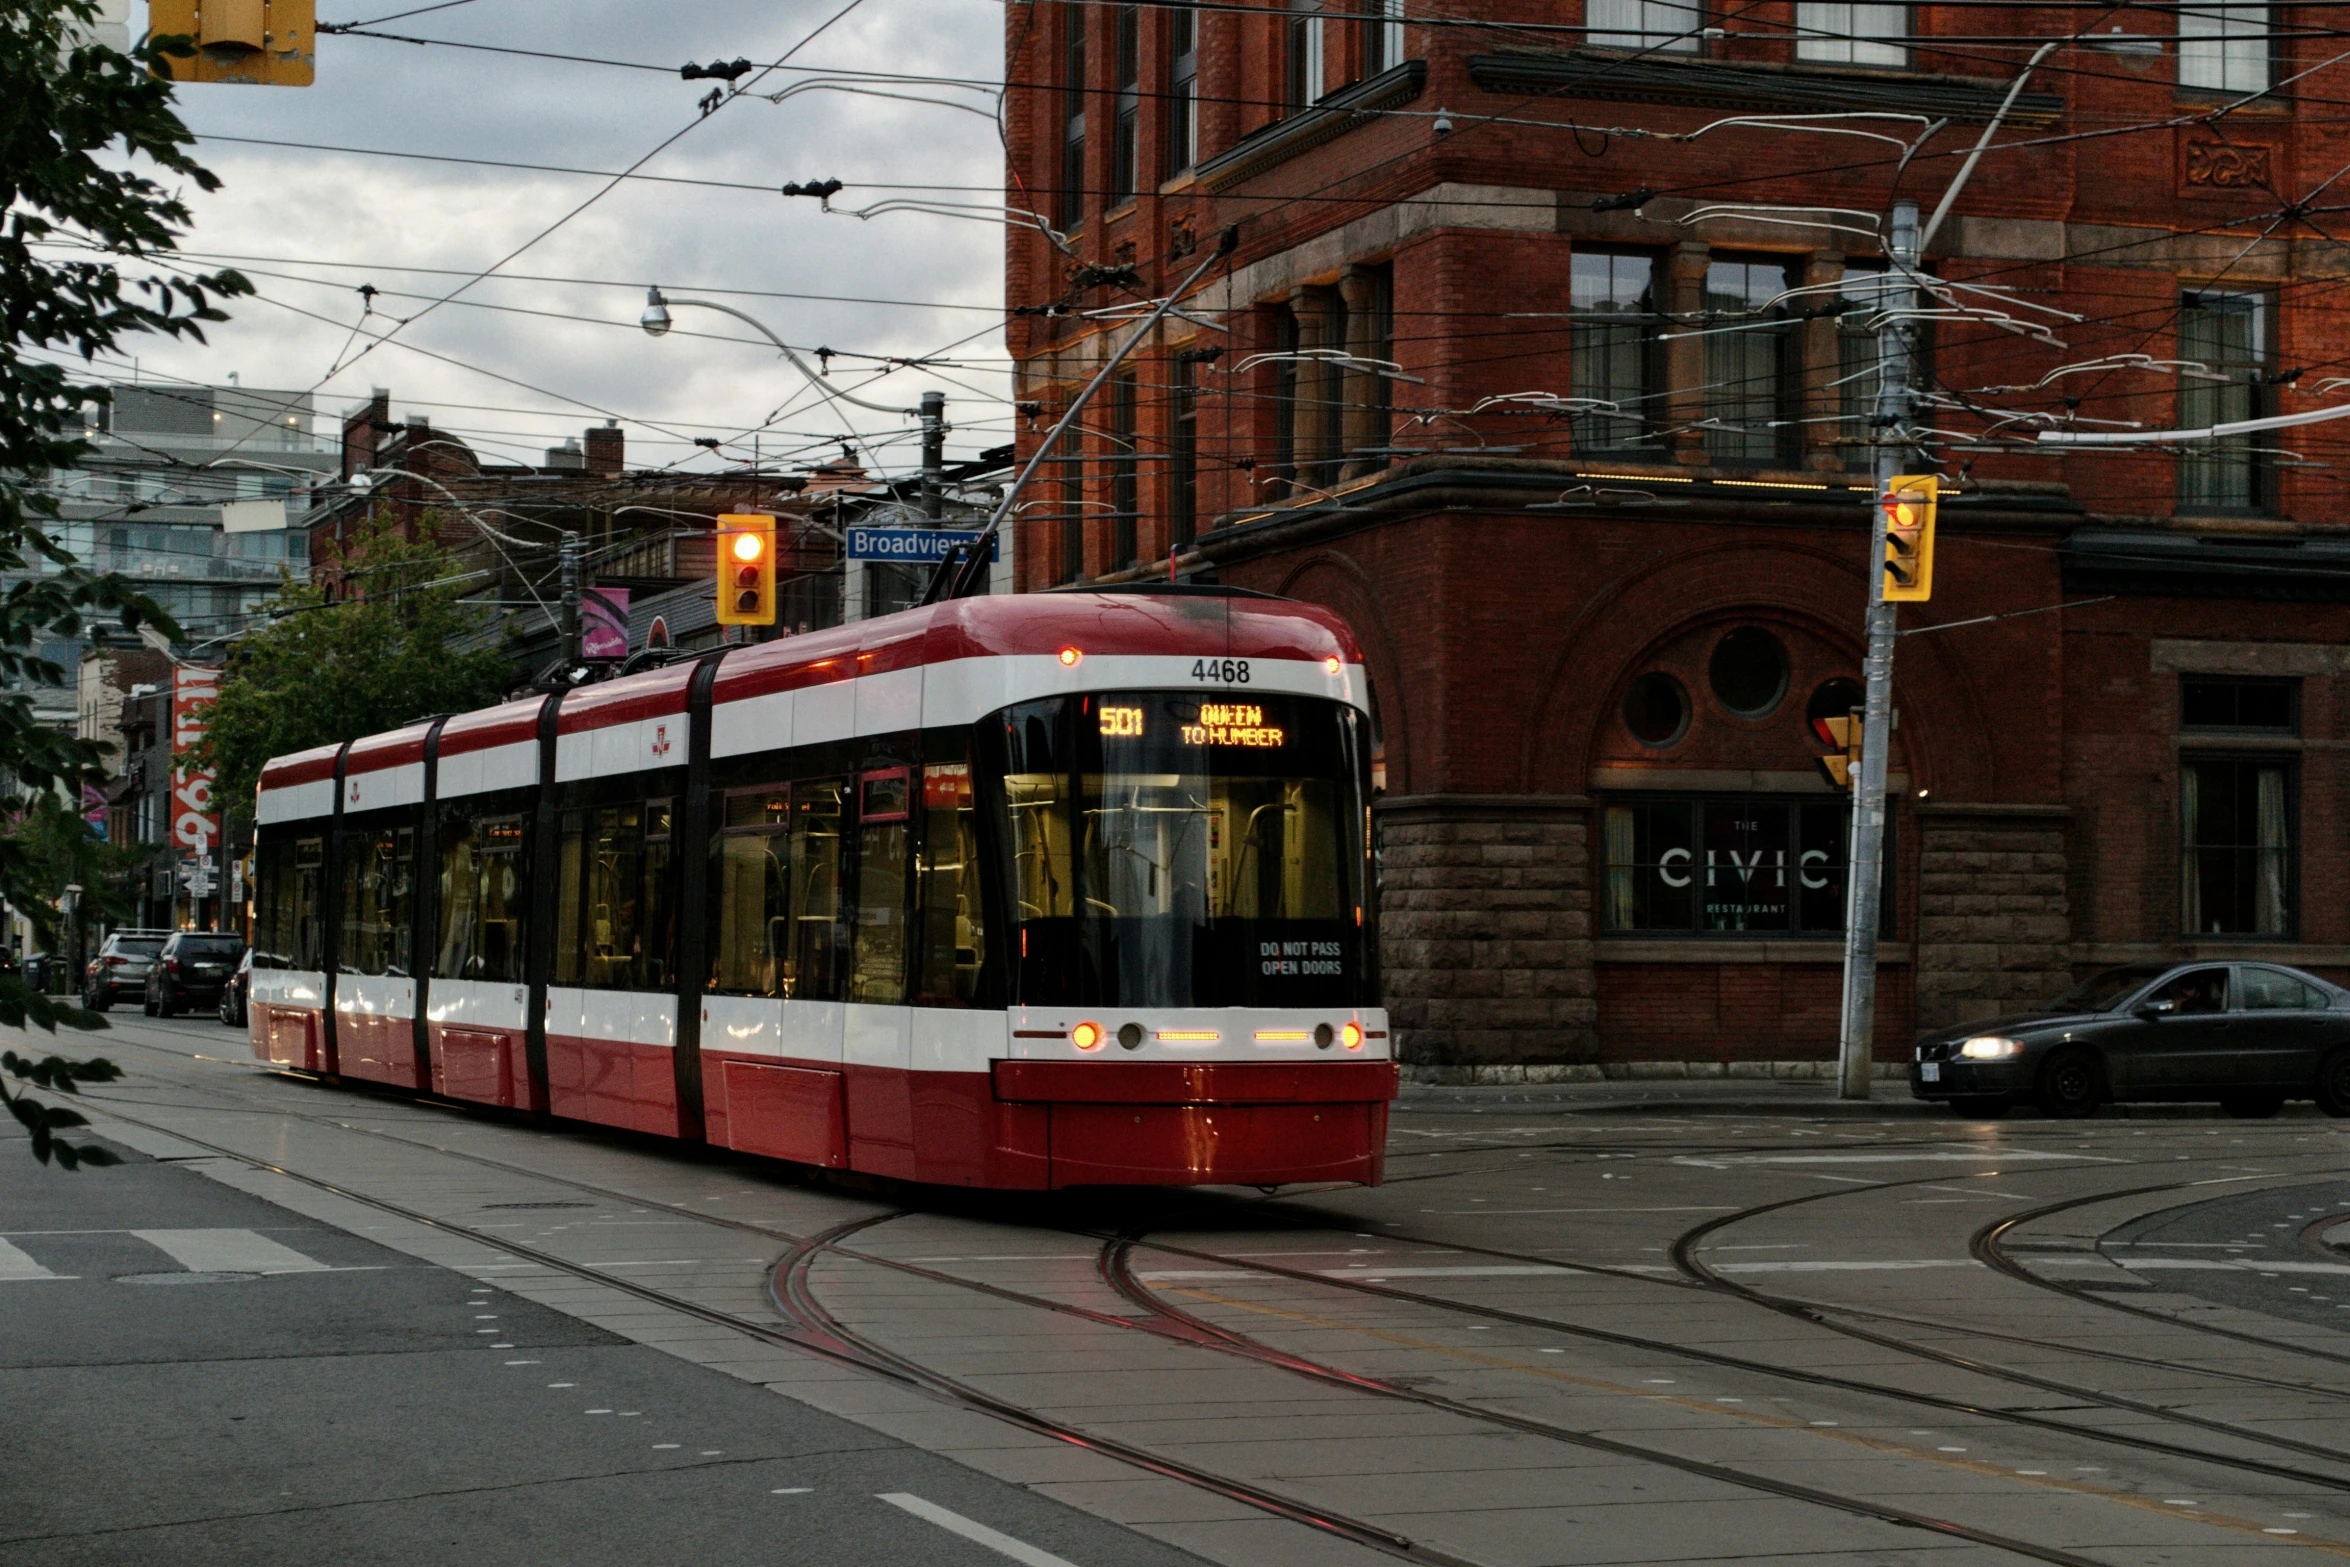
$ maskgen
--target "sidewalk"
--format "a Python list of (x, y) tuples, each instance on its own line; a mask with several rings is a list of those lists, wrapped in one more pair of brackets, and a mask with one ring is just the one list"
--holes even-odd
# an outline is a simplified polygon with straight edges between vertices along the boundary
[[(1912, 1099), (1905, 1080), (1877, 1078), (1868, 1101), (1837, 1100), (1834, 1081), (1711, 1077), (1664, 1079), (1612, 1079), (1556, 1083), (1470, 1086), (1403, 1082), (1396, 1113), (1475, 1113), (1694, 1116), (1758, 1116), (1829, 1119), (1926, 1119), (1958, 1125), (1971, 1123), (1943, 1103)], [(2096, 1120), (2222, 1119), (2216, 1102), (2108, 1104), (2098, 1110)], [(2288, 1118), (2317, 1118), (2321, 1113), (2307, 1101), (2290, 1101), (2280, 1114)], [(2020, 1104), (2005, 1113), (2018, 1120), (2043, 1120), (2038, 1109)]]

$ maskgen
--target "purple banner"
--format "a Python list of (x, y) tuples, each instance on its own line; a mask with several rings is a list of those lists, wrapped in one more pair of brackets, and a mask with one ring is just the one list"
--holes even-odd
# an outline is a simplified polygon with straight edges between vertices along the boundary
[(589, 661), (622, 661), (629, 656), (629, 610), (631, 591), (625, 588), (596, 587), (584, 590), (581, 601), (581, 656)]

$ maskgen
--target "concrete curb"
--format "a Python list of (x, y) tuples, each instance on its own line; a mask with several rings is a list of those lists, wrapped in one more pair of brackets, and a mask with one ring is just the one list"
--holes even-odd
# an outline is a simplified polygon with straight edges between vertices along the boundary
[[(1704, 1062), (1673, 1061), (1459, 1065), (1405, 1062), (1402, 1071), (1406, 1082), (1446, 1086), (1517, 1086), (1635, 1082), (1706, 1081), (1834, 1082), (1837, 1078), (1837, 1063), (1831, 1060)], [(1871, 1079), (1882, 1082), (1906, 1082), (1908, 1063), (1879, 1061), (1872, 1065)]]

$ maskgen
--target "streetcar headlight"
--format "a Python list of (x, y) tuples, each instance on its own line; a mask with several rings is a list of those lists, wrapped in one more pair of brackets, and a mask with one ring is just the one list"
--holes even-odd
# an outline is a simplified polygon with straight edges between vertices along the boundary
[(2011, 1058), (2020, 1054), (2024, 1048), (2023, 1041), (2001, 1036), (1975, 1036), (1964, 1040), (1958, 1052), (1961, 1057), (1971, 1060), (1990, 1060)]
[(1358, 1022), (1348, 1021), (1341, 1030), (1341, 1041), (1348, 1050), (1360, 1050), (1364, 1040), (1364, 1031)]
[(1059, 662), (1065, 666), (1073, 667), (1078, 664), (1083, 656), (1081, 650), (1073, 646), (1064, 646), (1058, 653)]
[(1101, 1047), (1105, 1036), (1102, 1026), (1094, 1022), (1080, 1022), (1071, 1032), (1071, 1040), (1081, 1051), (1092, 1051)]

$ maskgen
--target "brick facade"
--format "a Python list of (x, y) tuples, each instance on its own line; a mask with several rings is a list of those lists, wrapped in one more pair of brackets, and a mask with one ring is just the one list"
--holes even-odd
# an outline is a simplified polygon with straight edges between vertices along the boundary
[[(1834, 1055), (1841, 937), (1786, 884), (1749, 898), (1754, 850), (1704, 843), (1703, 916), (1669, 931), (1627, 899), (1636, 824), (1688, 810), (1706, 833), (1755, 822), (1815, 846), (1836, 800), (1807, 715), (1859, 670), (1871, 514), (1865, 426), (1846, 422), (1852, 330), (1822, 311), (1787, 319), (1775, 419), (1740, 431), (1708, 397), (1722, 370), (1704, 326), (1721, 263), (1764, 265), (1815, 291), (1881, 262), (1866, 226), (1792, 228), (1761, 209), (1781, 204), (1881, 213), (1896, 193), (1892, 155), (1750, 128), (1666, 141), (1738, 114), (1914, 109), (1949, 121), (1898, 189), (1929, 208), (2000, 103), (2055, 13), (1914, 8), (1912, 70), (1830, 66), (1796, 57), (1791, 4), (1748, 7), (1691, 53), (1581, 47), (1570, 0), (1555, 38), (1481, 28), (1479, 5), (1404, 26), (1401, 62), (1376, 59), (1369, 25), (1327, 11), (1324, 98), (1285, 106), (1286, 12), (1199, 11), (1198, 157), (1184, 170), (1164, 137), (1165, 7), (1134, 11), (1141, 88), (1135, 192), (1112, 190), (1117, 5), (1092, 5), (1087, 80), (1007, 92), (1013, 204), (1040, 211), (1061, 187), (1067, 110), (1084, 108), (1086, 132), (1064, 253), (1027, 228), (1010, 233), (1007, 276), (1026, 455), (1116, 339), (1100, 314), (1167, 289), (1228, 224), (1238, 248), (1138, 354), (1139, 438), (1122, 453), (1097, 413), (1018, 530), (1015, 574), (1031, 590), (1064, 581), (1070, 531), (1087, 580), (1179, 573), (1329, 604), (1361, 640), (1384, 750), (1383, 980), (1405, 1054), (1427, 1075), (1496, 1079), (1639, 1071), (1810, 1072)], [(1927, 346), (1935, 425), (1966, 433), (1931, 454), (1944, 483), (1934, 599), (1901, 611), (1896, 668), (1891, 875), (1879, 981), (1879, 1059), (1900, 1054), (1912, 1029), (2035, 1005), (2099, 964), (2163, 956), (2247, 952), (2350, 978), (2350, 808), (2338, 685), (2350, 672), (2350, 544), (2330, 467), (2349, 424), (2289, 431), (2293, 461), (2248, 464), (2244, 495), (2219, 495), (2163, 451), (2031, 451), (2028, 432), (2078, 418), (2172, 428), (2216, 374), (2254, 406), (2295, 413), (2337, 400), (2340, 247), (2278, 209), (2338, 164), (2332, 131), (2280, 96), (2198, 120), (2225, 101), (2181, 81), (2168, 17), (2146, 13), (2154, 50), (2063, 50), (2031, 80), (1928, 253), (1928, 271), (2065, 314), (2040, 336), (1945, 317)], [(1653, 278), (1636, 447), (1597, 443), (1577, 405), (1575, 258), (1635, 255)], [(2189, 855), (2188, 789), (2246, 790), (2238, 832), (2291, 837), (2229, 896), (2289, 909), (2249, 918), (2210, 888), (2252, 860)], [(2292, 690), (2290, 731), (2226, 733), (2186, 722), (2186, 682), (2228, 675)], [(1713, 659), (1736, 631), (1765, 633), (1785, 655), (1776, 699), (1734, 706), (1712, 684)], [(1071, 4), (1033, 0), (1009, 8), (1015, 81), (1058, 82)], [(2257, 365), (2188, 366), (2187, 307), (2256, 320)], [(1633, 734), (1626, 700), (1646, 676), (1686, 694), (1686, 723), (1663, 739)], [(1138, 567), (1112, 557), (1114, 473), (1139, 467)], [(2322, 63), (2323, 40), (2280, 37), (2274, 80)], [(1197, 538), (1172, 531), (1188, 484)]]

